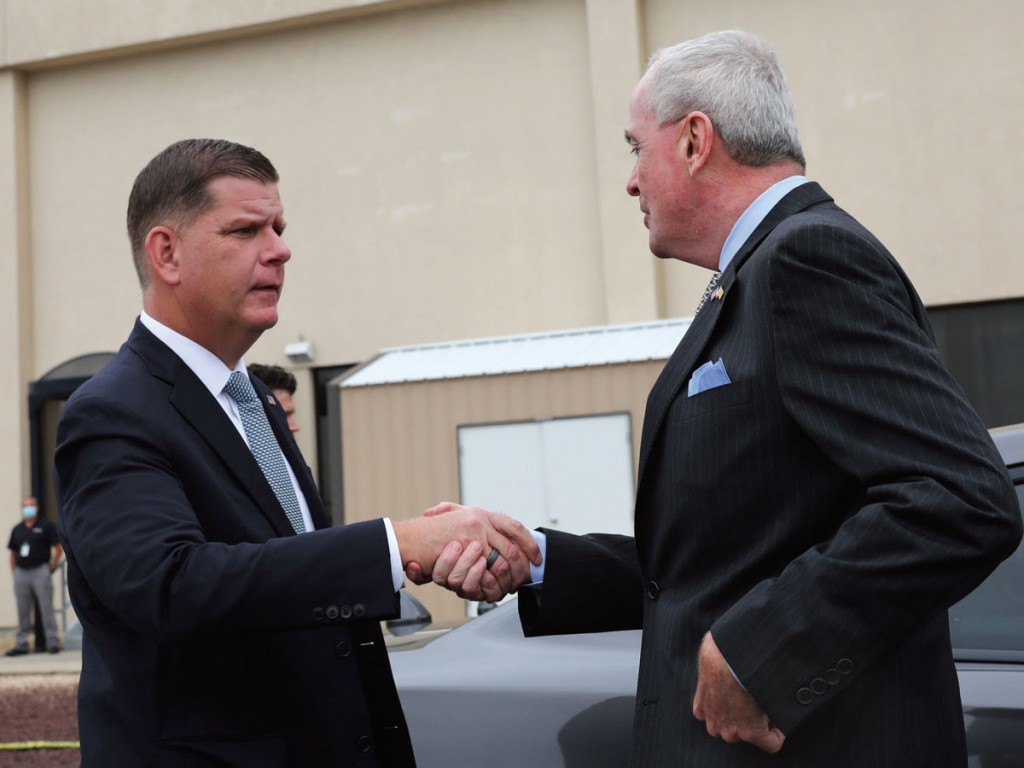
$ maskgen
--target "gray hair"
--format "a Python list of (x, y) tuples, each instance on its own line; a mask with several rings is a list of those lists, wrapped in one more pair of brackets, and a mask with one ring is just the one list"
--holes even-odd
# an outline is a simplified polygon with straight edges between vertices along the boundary
[(707, 115), (735, 161), (748, 166), (761, 167), (790, 159), (804, 166), (805, 162), (799, 139), (794, 110), (787, 82), (773, 50), (757, 36), (738, 30), (729, 30), (710, 34), (656, 51), (648, 62), (647, 104), (661, 125), (679, 120), (692, 111), (701, 111)]

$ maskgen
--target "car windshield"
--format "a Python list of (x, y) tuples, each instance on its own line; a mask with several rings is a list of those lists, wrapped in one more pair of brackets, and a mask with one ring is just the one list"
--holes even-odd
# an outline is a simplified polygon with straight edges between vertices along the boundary
[[(965, 661), (1024, 661), (1024, 544), (1014, 554), (1000, 565), (980, 587), (950, 609), (949, 613), (952, 642), (957, 660)], [(1024, 508), (1024, 482), (1018, 477), (1016, 488), (1018, 498)]]

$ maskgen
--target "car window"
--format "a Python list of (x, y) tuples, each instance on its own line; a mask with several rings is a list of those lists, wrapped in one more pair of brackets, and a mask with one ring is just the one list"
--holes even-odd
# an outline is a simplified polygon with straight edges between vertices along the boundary
[[(1024, 661), (1024, 544), (990, 575), (988, 579), (973, 592), (949, 610), (952, 642), (957, 660), (998, 661)], [(1015, 474), (1017, 496), (1024, 507), (1024, 471)]]

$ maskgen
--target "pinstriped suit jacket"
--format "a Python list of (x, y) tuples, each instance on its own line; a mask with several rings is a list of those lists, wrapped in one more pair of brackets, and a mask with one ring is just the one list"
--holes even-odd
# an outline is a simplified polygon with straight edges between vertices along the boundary
[[(533, 634), (644, 627), (633, 750), (635, 766), (765, 766), (933, 768), (966, 764), (962, 717), (945, 609), (976, 586), (1015, 547), (1021, 536), (1021, 515), (1006, 471), (984, 427), (937, 356), (923, 306), (904, 273), (883, 246), (815, 184), (807, 183), (785, 197), (752, 235), (722, 276), (723, 296), (700, 311), (650, 393), (643, 428), (634, 537), (549, 535), (543, 602), (524, 589), (519, 600), (525, 632)], [(788, 737), (778, 756), (711, 738), (691, 715), (698, 645), (709, 629), (738, 677)], [(687, 398), (687, 381), (697, 366), (722, 357), (733, 383)]]

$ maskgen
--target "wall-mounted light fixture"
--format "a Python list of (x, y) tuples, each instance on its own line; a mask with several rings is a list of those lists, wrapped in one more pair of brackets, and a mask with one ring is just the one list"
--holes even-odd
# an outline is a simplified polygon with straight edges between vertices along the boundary
[(313, 343), (305, 340), (301, 338), (297, 341), (286, 344), (284, 351), (287, 358), (294, 363), (312, 363), (315, 357)]

